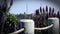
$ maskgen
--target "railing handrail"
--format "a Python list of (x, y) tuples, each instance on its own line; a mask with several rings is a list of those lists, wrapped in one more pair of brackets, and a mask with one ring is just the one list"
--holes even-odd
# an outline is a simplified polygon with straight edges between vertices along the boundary
[[(54, 25), (52, 24), (46, 27), (40, 28), (33, 28), (36, 30), (45, 30), (50, 28)], [(24, 28), (21, 29), (12, 33), (9, 34), (16, 34), (21, 32), (24, 31)]]
[(21, 29), (12, 33), (9, 34), (16, 34), (21, 32), (24, 31), (24, 28)]
[(50, 28), (54, 25), (52, 24), (46, 27), (40, 28), (33, 28), (36, 30), (45, 30)]

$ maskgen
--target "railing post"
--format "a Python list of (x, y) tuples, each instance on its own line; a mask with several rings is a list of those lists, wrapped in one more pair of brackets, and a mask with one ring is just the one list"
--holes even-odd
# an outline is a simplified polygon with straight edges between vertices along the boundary
[(53, 23), (54, 27), (53, 25), (53, 34), (59, 34), (59, 19), (57, 18), (48, 18), (49, 23)]
[(25, 34), (34, 34), (34, 21), (31, 19), (22, 19), (19, 21), (24, 23)]

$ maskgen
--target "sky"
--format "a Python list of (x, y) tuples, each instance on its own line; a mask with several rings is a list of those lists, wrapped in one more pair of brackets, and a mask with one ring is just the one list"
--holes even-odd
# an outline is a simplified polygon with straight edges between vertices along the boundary
[(43, 8), (44, 7), (45, 9), (46, 5), (49, 7), (55, 8), (55, 12), (57, 12), (59, 9), (58, 5), (55, 5), (57, 4), (52, 1), (32, 1), (28, 0), (30, 1), (24, 0), (19, 0), (17, 1), (18, 0), (14, 1), (14, 2), (9, 12), (12, 14), (24, 14), (25, 11), (26, 14), (30, 14), (35, 12), (35, 10), (40, 8), (41, 6)]

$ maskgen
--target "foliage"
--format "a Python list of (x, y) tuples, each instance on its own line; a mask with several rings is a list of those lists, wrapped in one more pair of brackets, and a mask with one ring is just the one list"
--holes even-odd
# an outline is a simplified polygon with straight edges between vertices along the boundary
[(13, 15), (9, 13), (8, 15), (7, 13), (7, 20), (9, 23), (13, 23), (17, 25), (18, 24), (18, 20), (15, 15)]

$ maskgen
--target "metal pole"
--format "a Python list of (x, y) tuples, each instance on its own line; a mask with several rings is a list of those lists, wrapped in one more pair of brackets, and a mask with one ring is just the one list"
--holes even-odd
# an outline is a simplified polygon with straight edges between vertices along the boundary
[(52, 29), (53, 29), (53, 34), (59, 34), (59, 19), (55, 17), (56, 18), (48, 18), (48, 23), (53, 23), (54, 25)]
[(25, 29), (25, 34), (34, 34), (34, 21), (31, 19), (22, 19), (19, 21), (24, 23), (24, 29), (25, 27), (24, 31)]

